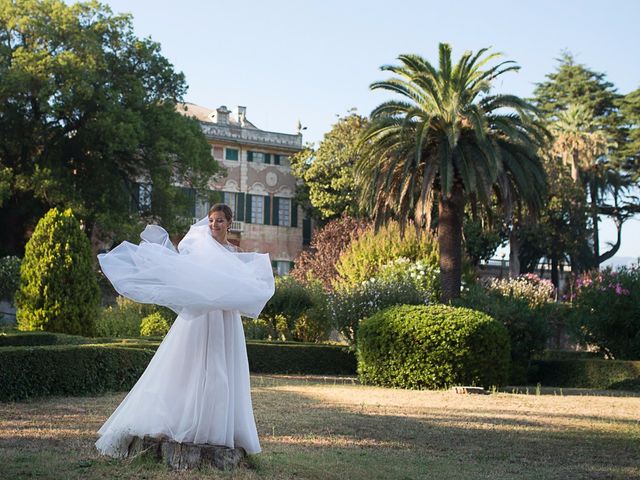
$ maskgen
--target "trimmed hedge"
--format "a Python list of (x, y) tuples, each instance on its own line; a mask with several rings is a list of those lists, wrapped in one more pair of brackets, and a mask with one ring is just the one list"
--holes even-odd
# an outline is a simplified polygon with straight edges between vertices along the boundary
[(353, 375), (356, 371), (356, 361), (354, 353), (346, 347), (333, 345), (265, 342), (247, 342), (247, 349), (250, 371), (257, 373), (284, 373)]
[(504, 384), (507, 380), (510, 357), (509, 335), (505, 327), (486, 314), (469, 309), (442, 305), (424, 306), (403, 305), (387, 309), (363, 321), (360, 326), (357, 352), (358, 362), (358, 373), (363, 383), (394, 387), (420, 389), (437, 389), (459, 384), (488, 386)]
[(19, 400), (31, 397), (51, 395), (75, 395), (127, 390), (133, 386), (146, 367), (155, 352), (149, 349), (129, 348), (107, 345), (62, 345), (64, 346), (10, 347), (0, 349), (0, 401)]
[(529, 375), (529, 382), (547, 386), (604, 389), (617, 389), (640, 390), (640, 361), (630, 361), (595, 359), (577, 359), (573, 360), (533, 360)]
[[(0, 347), (0, 401), (14, 401), (32, 397), (52, 395), (78, 395), (127, 390), (133, 386), (148, 364), (161, 340), (131, 339), (117, 339), (115, 343), (74, 345), (60, 345), (65, 341), (81, 339), (88, 342), (93, 340), (63, 335), (37, 333), (0, 335), (15, 346)], [(355, 354), (343, 346), (289, 343), (247, 342), (250, 370), (255, 373), (347, 374), (355, 374), (356, 368)]]
[(0, 333), (0, 347), (19, 346), (38, 346), (71, 344), (96, 343), (85, 337), (53, 333), (35, 332), (29, 333)]

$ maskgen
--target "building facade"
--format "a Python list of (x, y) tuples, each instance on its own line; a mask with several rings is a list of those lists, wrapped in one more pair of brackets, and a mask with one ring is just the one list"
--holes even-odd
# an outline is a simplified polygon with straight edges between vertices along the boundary
[[(209, 188), (217, 193), (220, 200), (229, 205), (234, 213), (234, 219), (229, 237), (230, 241), (245, 251), (255, 251), (269, 254), (275, 271), (281, 275), (289, 272), (294, 260), (309, 240), (311, 227), (309, 220), (305, 219), (301, 208), (295, 204), (296, 178), (292, 175), (289, 160), (290, 156), (302, 150), (302, 133), (288, 134), (260, 130), (248, 120), (246, 107), (239, 106), (233, 112), (224, 105), (214, 110), (187, 103), (180, 107), (181, 113), (196, 118), (200, 123), (202, 130), (210, 144), (212, 157), (226, 169), (226, 175), (221, 178), (211, 178)], [(193, 213), (194, 221), (206, 216), (210, 207), (208, 198), (195, 196)]]

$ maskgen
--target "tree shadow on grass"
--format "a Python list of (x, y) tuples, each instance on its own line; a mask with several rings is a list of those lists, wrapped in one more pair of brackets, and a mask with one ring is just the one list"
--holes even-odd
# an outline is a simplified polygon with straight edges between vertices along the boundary
[[(582, 426), (551, 427), (554, 419), (541, 413), (515, 419), (489, 415), (497, 413), (486, 408), (479, 416), (467, 410), (449, 409), (409, 415), (384, 413), (363, 407), (328, 404), (311, 395), (281, 390), (271, 390), (267, 387), (261, 393), (261, 402), (286, 405), (287, 416), (282, 416), (259, 407), (257, 413), (261, 436), (265, 445), (265, 455), (285, 449), (301, 449), (310, 457), (330, 456), (330, 450), (357, 457), (358, 453), (369, 450), (380, 460), (372, 466), (384, 479), (394, 465), (403, 465), (415, 474), (429, 474), (428, 478), (511, 478), (516, 475), (520, 478), (640, 478), (640, 469), (638, 465), (640, 430), (638, 423), (611, 418), (607, 421), (621, 423), (626, 433)], [(585, 417), (581, 419), (602, 421), (601, 417)], [(571, 419), (571, 415), (559, 415), (555, 418)], [(446, 477), (433, 476), (435, 470)], [(363, 390), (355, 390), (355, 396)]]
[[(255, 470), (237, 473), (233, 478), (315, 478), (320, 479), (490, 478), (494, 479), (639, 478), (640, 428), (636, 422), (610, 416), (575, 415), (524, 408), (519, 417), (517, 404), (504, 416), (490, 407), (492, 396), (481, 397), (486, 406), (434, 408), (428, 406), (374, 405), (358, 400), (341, 403), (324, 397), (315, 388), (299, 388), (330, 385), (271, 381), (254, 383), (253, 396), (259, 433), (264, 452), (250, 460)], [(0, 404), (0, 457), (8, 460), (0, 463), (0, 478), (175, 478), (175, 474), (158, 465), (141, 465), (137, 462), (109, 460), (99, 456), (93, 447), (95, 432), (121, 400), (124, 393), (97, 397), (61, 398), (11, 404)], [(353, 390), (353, 397), (365, 399), (367, 388), (342, 386)], [(203, 478), (199, 472), (190, 472), (179, 478)], [(577, 426), (562, 423), (578, 418)], [(600, 423), (615, 423), (616, 429)], [(594, 421), (595, 427), (583, 424)]]

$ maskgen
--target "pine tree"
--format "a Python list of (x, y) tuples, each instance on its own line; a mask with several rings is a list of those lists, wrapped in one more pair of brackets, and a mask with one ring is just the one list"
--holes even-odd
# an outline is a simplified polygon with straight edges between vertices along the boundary
[(72, 334), (91, 335), (99, 308), (100, 293), (92, 263), (93, 263), (89, 240), (69, 208), (63, 212), (54, 207), (41, 219), (26, 246), (25, 254), (20, 271), (20, 284), (16, 299), (18, 329), (23, 330), (42, 330)]

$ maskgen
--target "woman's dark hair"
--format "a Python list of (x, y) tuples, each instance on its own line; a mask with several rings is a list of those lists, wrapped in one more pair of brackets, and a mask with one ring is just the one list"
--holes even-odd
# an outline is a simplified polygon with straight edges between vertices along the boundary
[(227, 205), (223, 203), (215, 203), (210, 209), (208, 213), (208, 216), (215, 212), (219, 212), (220, 211), (224, 213), (225, 217), (228, 222), (231, 222), (233, 217), (233, 213), (230, 207)]

